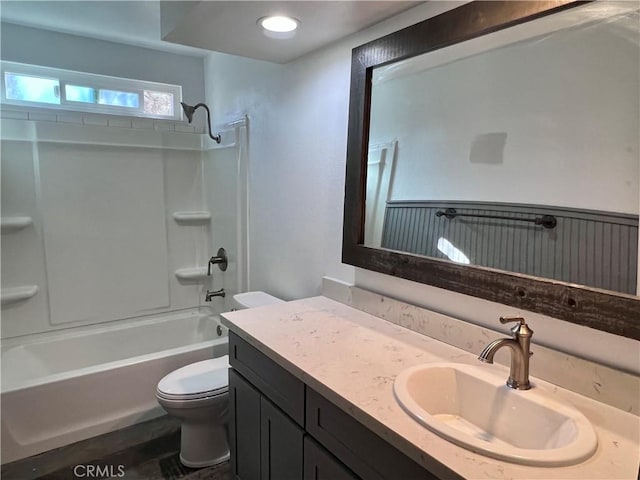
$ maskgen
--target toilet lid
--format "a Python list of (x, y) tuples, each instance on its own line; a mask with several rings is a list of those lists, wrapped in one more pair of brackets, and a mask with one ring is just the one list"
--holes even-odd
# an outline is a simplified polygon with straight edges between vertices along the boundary
[(200, 397), (220, 394), (228, 391), (228, 376), (229, 360), (228, 355), (221, 357), (197, 362), (178, 369), (170, 373), (160, 380), (157, 389), (159, 395), (166, 397)]

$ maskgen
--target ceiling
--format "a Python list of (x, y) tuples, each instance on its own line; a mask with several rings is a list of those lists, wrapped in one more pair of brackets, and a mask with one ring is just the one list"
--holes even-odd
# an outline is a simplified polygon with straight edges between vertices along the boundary
[[(184, 1), (160, 2), (156, 0), (144, 1), (58, 1), (1, 0), (0, 15), (2, 21), (39, 28), (191, 55), (204, 55), (207, 50), (216, 51), (274, 62), (285, 63), (325, 46), (421, 3), (417, 1)], [(270, 38), (264, 35), (256, 23), (259, 18), (273, 14), (288, 14), (302, 22), (294, 37), (286, 40)]]

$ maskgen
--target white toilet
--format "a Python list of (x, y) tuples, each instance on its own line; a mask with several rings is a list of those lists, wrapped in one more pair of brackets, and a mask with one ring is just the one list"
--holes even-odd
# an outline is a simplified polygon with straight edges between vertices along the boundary
[[(181, 445), (180, 460), (187, 467), (197, 468), (214, 465), (226, 461), (229, 457), (229, 447), (227, 438), (228, 380), (229, 356), (221, 357), (197, 362), (178, 369), (168, 374), (158, 382), (156, 395), (158, 402), (169, 414), (181, 420)], [(284, 302), (263, 292), (247, 292), (233, 296), (234, 308), (244, 309)]]

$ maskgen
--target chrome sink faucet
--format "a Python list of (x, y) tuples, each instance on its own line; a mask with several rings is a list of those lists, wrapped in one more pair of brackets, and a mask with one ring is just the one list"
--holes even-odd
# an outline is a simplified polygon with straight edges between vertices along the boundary
[(524, 318), (520, 317), (500, 317), (500, 321), (503, 325), (509, 322), (517, 322), (519, 323), (510, 329), (514, 338), (501, 338), (493, 341), (486, 346), (480, 354), (478, 359), (486, 363), (493, 363), (493, 359), (496, 352), (503, 347), (509, 347), (511, 351), (511, 358), (510, 373), (506, 385), (511, 388), (521, 390), (527, 390), (531, 388), (529, 378), (529, 359), (532, 354), (530, 351), (530, 343), (533, 332), (526, 323)]

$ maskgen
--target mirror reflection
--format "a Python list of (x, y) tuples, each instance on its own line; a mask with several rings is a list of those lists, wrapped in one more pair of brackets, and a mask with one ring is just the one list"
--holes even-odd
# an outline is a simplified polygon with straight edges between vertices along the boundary
[(547, 278), (636, 295), (638, 291), (638, 213), (640, 209), (639, 121), (640, 117), (640, 20), (637, 1), (588, 5), (385, 66), (373, 69), (366, 198), (365, 245)]

